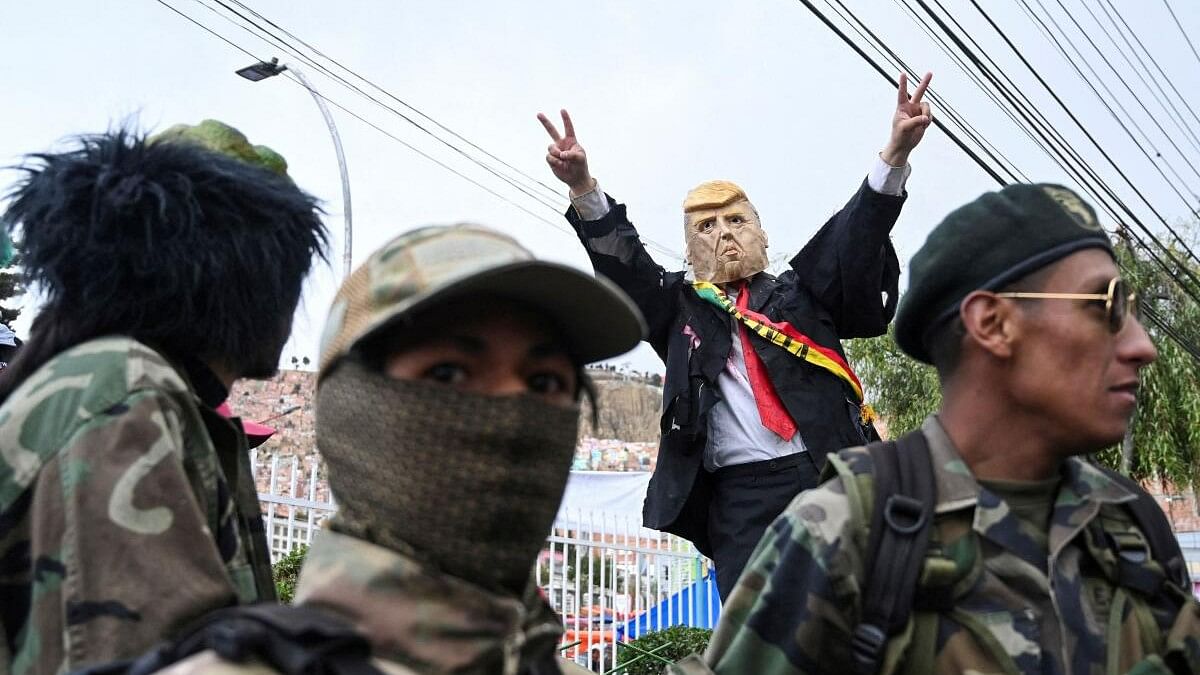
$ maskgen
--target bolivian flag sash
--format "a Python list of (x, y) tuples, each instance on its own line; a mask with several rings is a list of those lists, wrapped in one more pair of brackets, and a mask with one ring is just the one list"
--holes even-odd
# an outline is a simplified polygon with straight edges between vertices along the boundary
[[(810, 338), (798, 331), (787, 322), (777, 323), (754, 311), (738, 309), (735, 305), (719, 287), (709, 282), (695, 282), (693, 285), (699, 297), (717, 306), (745, 325), (749, 330), (811, 364), (826, 370), (846, 382), (854, 391), (858, 401), (865, 409), (870, 407), (863, 404), (863, 393), (860, 381), (846, 362), (835, 350), (820, 346)], [(864, 409), (864, 420), (867, 415)]]

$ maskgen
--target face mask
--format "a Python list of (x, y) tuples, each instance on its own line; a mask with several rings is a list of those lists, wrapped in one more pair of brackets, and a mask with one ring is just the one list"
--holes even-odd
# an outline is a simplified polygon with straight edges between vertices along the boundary
[(750, 202), (742, 200), (720, 207), (692, 211), (685, 213), (685, 236), (687, 243), (687, 256), (696, 280), (714, 283), (724, 283), (750, 277), (768, 267), (766, 235)]
[(323, 379), (317, 391), (317, 445), (329, 468), (329, 482), (340, 507), (331, 524), (331, 528), (416, 557), (442, 571), (489, 589), (521, 594), (561, 502), (573, 455), (579, 419), (579, 407), (563, 408), (529, 397), (496, 397), (464, 393), (442, 384), (393, 380), (349, 358)]

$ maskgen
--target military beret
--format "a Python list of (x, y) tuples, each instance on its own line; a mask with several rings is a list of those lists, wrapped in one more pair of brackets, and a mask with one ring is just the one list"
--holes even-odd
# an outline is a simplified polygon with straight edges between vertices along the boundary
[(895, 339), (903, 351), (922, 362), (932, 363), (928, 341), (936, 329), (957, 314), (962, 300), (975, 290), (998, 290), (1074, 252), (1088, 248), (1102, 248), (1112, 253), (1112, 244), (1099, 224), (1094, 209), (1068, 188), (1050, 184), (1014, 184), (995, 192), (989, 192), (951, 212), (933, 230), (910, 264), (908, 291), (900, 300), (895, 325)]
[(211, 151), (233, 157), (281, 176), (287, 176), (288, 165), (284, 157), (271, 148), (261, 145), (252, 145), (244, 134), (237, 129), (218, 120), (206, 119), (195, 125), (177, 124), (151, 137), (149, 142), (187, 142), (201, 146)]

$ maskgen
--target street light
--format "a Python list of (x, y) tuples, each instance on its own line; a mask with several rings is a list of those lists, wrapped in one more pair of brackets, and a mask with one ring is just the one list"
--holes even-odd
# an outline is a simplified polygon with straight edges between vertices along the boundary
[(255, 64), (236, 70), (236, 74), (252, 82), (258, 82), (280, 74), (286, 70), (290, 70), (301, 84), (307, 89), (319, 108), (329, 130), (334, 146), (338, 163), (342, 188), (344, 220), (344, 238), (343, 271), (344, 278), (350, 276), (352, 260), (352, 244), (353, 240), (350, 190), (347, 167), (339, 134), (332, 116), (324, 100), (304, 74), (293, 66), (278, 63), (278, 58), (272, 58), (270, 62), (261, 61)]

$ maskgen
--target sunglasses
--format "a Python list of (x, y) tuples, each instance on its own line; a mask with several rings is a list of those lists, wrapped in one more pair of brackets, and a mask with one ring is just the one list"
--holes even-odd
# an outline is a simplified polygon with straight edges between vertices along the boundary
[(1110, 332), (1117, 333), (1122, 329), (1128, 316), (1132, 313), (1140, 318), (1136, 292), (1132, 291), (1127, 282), (1119, 277), (1115, 277), (1109, 281), (1107, 292), (1103, 294), (1018, 292), (995, 293), (996, 297), (1022, 299), (1067, 299), (1105, 301), (1105, 317)]

